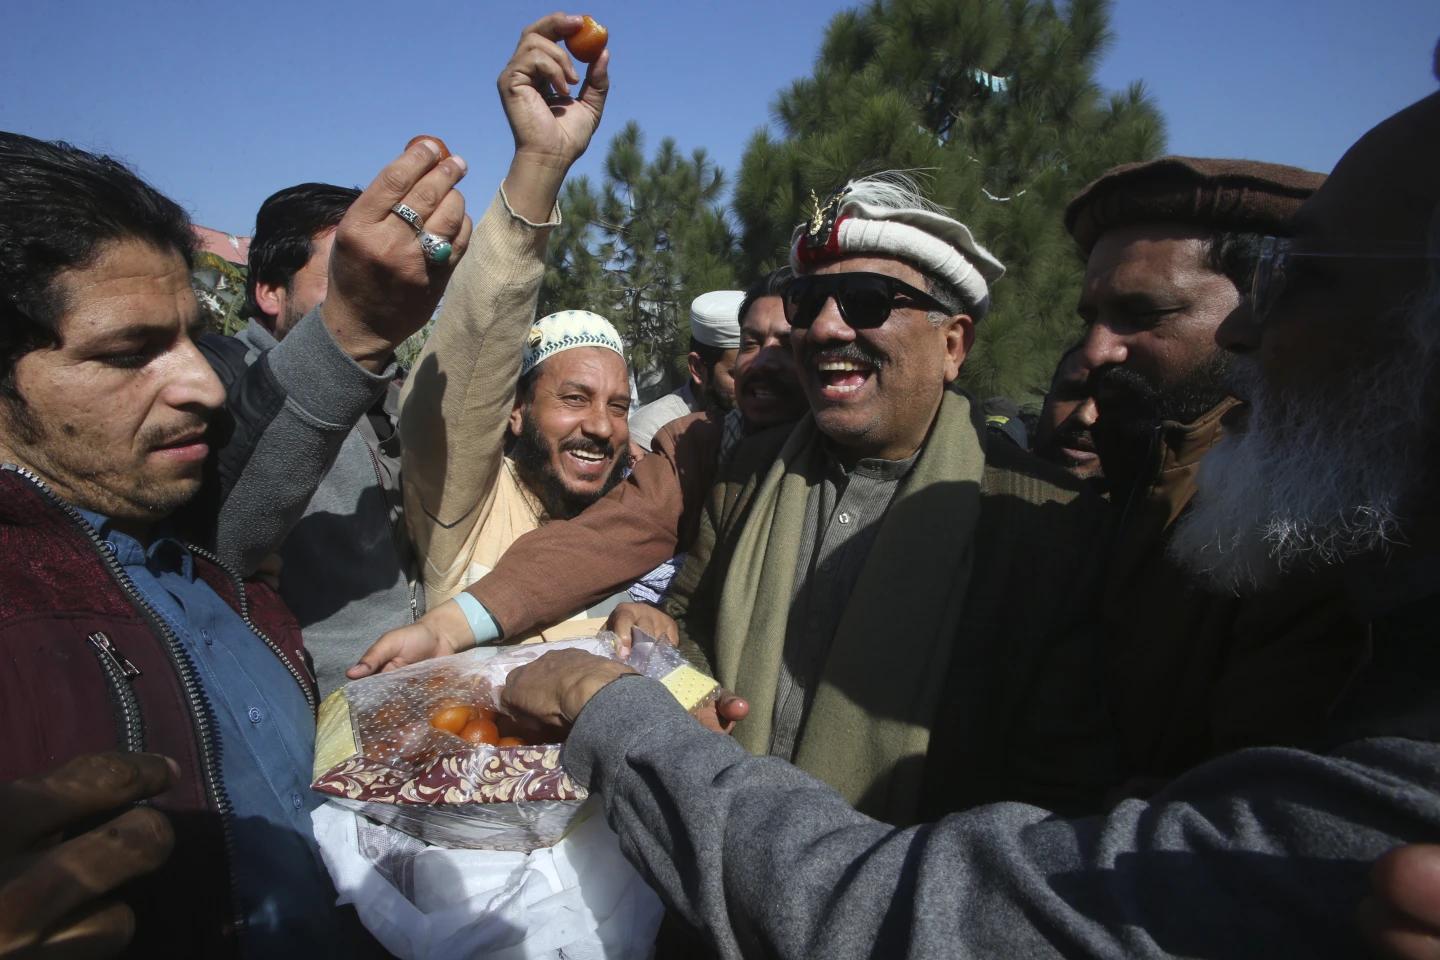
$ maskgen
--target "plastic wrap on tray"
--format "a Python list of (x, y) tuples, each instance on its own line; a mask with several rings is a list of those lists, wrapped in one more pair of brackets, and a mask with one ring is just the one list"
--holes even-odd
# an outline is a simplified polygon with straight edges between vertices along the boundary
[[(475, 651), (428, 661), (353, 682), (330, 696), (321, 707), (317, 736), (313, 788), (368, 816), (433, 844), (450, 847), (527, 851), (554, 844), (568, 831), (587, 793), (559, 767), (560, 744), (525, 744), (499, 707), (501, 691), (509, 671), (557, 648), (576, 648), (611, 658), (616, 655), (612, 633), (592, 638), (508, 647), (493, 655)], [(642, 639), (634, 644), (627, 660), (637, 671), (665, 683), (688, 709), (714, 694), (715, 682), (689, 667), (674, 648)]]

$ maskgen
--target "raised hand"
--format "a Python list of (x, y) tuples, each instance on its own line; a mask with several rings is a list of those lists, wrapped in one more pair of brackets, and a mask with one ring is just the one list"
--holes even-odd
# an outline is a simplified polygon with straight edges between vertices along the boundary
[[(505, 182), (507, 197), (516, 213), (535, 223), (547, 219), (567, 170), (586, 150), (600, 121), (609, 88), (609, 50), (604, 51), (588, 69), (583, 85), (573, 60), (558, 42), (580, 30), (583, 18), (555, 12), (526, 27), (512, 56), (496, 81), (515, 144), (515, 156)], [(579, 84), (578, 94), (572, 97), (572, 89)]]
[[(321, 311), (325, 322), (341, 349), (373, 372), (385, 368), (396, 346), (430, 320), (454, 268), (470, 242), (471, 226), (463, 196), (454, 187), (466, 173), (465, 161), (454, 155), (441, 160), (439, 145), (428, 139), (416, 143), (383, 169), (350, 208), (337, 228), (331, 256), (328, 293)], [(424, 230), (451, 243), (451, 253), (444, 262), (432, 262), (424, 253), (414, 227), (391, 211), (398, 202), (406, 205), (422, 218)]]

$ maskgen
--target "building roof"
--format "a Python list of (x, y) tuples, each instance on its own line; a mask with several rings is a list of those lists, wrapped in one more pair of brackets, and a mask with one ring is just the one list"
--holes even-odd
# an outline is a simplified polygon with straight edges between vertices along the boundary
[(199, 249), (214, 254), (228, 261), (242, 266), (247, 263), (250, 241), (249, 237), (233, 235), (199, 225), (193, 225), (193, 230), (196, 236)]

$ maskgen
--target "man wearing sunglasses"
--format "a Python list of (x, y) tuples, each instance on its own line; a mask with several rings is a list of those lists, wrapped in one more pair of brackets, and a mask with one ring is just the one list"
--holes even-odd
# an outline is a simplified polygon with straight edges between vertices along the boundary
[(1347, 616), (1339, 592), (1322, 578), (1293, 580), (1280, 589), (1244, 599), (1198, 589), (1193, 575), (1167, 556), (1173, 526), (1194, 496), (1196, 470), (1221, 436), (1221, 420), (1235, 404), (1224, 378), (1230, 355), (1216, 343), (1215, 330), (1243, 303), (1263, 236), (1288, 230), (1288, 221), (1326, 178), (1294, 167), (1244, 160), (1169, 157), (1113, 168), (1083, 190), (1066, 209), (1066, 225), (1087, 262), (1078, 310), (1087, 330), (1078, 352), (1092, 371), (1087, 386), (1099, 409), (1093, 432), (1112, 499), (1123, 517), (1113, 544), (1102, 602), (1106, 628), (1100, 672), (1123, 745), (1126, 776), (1133, 790), (1164, 782), (1217, 753), (1252, 745), (1297, 743), (1319, 726), (1363, 653), (1364, 630)]
[[(1227, 585), (1244, 587), (1277, 574), (1281, 563), (1341, 564), (1348, 592), (1374, 631), (1371, 657), (1336, 704), (1326, 730), (1304, 749), (1262, 748), (1237, 752), (1195, 769), (1147, 801), (1127, 800), (1098, 817), (1066, 819), (1032, 805), (999, 804), (955, 814), (917, 828), (899, 829), (860, 815), (822, 782), (774, 759), (749, 756), (732, 742), (699, 729), (663, 688), (615, 663), (572, 651), (550, 653), (509, 676), (506, 709), (570, 727), (561, 763), (601, 801), (624, 849), (671, 905), (706, 934), (720, 956), (1093, 957), (1354, 957), (1367, 955), (1351, 920), (1374, 859), (1399, 844), (1440, 837), (1440, 527), (1432, 499), (1440, 468), (1440, 271), (1437, 205), (1440, 201), (1440, 98), (1439, 93), (1399, 113), (1361, 139), (1295, 220), (1292, 268), (1307, 254), (1313, 268), (1278, 292), (1260, 290), (1265, 317), (1232, 313), (1219, 332), (1247, 381), (1235, 388), (1251, 412), (1234, 420), (1202, 468), (1199, 494), (1184, 527), (1199, 530), (1196, 564)], [(1405, 443), (1351, 446), (1343, 421), (1291, 443), (1292, 413), (1301, 403), (1323, 412), (1403, 414)], [(1394, 890), (1382, 876), (1377, 893), (1392, 900), (1384, 944), (1397, 955), (1433, 956), (1433, 911)], [(1253, 511), (1209, 513), (1210, 500), (1263, 504)], [(1403, 376), (1405, 405), (1375, 388)], [(1425, 895), (1428, 877), (1411, 875), (1412, 894)], [(1250, 448), (1266, 472), (1244, 470)]]
[[(752, 753), (783, 758), (822, 778), (863, 810), (894, 823), (912, 822), (942, 796), (947, 804), (1023, 795), (1064, 806), (1083, 805), (1114, 768), (1084, 709), (1042, 692), (1062, 659), (1087, 670), (1083, 631), (1071, 628), (1094, 585), (1081, 555), (1101, 534), (1098, 504), (1075, 499), (1073, 478), (1004, 441), (988, 442), (983, 411), (954, 386), (1003, 267), (969, 232), (894, 176), (853, 180), (796, 232), (790, 258), (796, 274), (782, 293), (794, 360), (811, 412), (792, 431), (759, 435), (742, 443), (720, 475), (687, 563), (672, 585), (666, 608), (724, 685), (750, 701), (753, 709), (734, 735)], [(1061, 752), (1038, 731), (1062, 712), (1076, 734)], [(1060, 585), (1039, 602), (1016, 604), (1018, 589), (1037, 580)], [(1017, 703), (1044, 702), (1021, 722)], [(971, 776), (948, 776), (962, 765)]]

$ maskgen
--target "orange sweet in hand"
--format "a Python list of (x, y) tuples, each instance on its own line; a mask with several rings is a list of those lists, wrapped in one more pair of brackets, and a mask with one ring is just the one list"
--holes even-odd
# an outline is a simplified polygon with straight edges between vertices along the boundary
[(604, 50), (608, 41), (608, 30), (587, 14), (583, 16), (581, 29), (567, 38), (565, 42), (571, 53), (579, 60), (588, 64), (596, 61)]
[(443, 160), (451, 155), (450, 151), (442, 139), (432, 135), (423, 134), (413, 137), (406, 145), (406, 151), (422, 140), (429, 140), (437, 144), (440, 150), (440, 156), (437, 161)]
[(493, 721), (485, 718), (476, 718), (469, 721), (458, 734), (461, 738), (472, 744), (495, 744), (499, 739), (498, 729)]
[(438, 729), (458, 735), (472, 719), (472, 709), (462, 705), (443, 705), (430, 716), (430, 725)]

